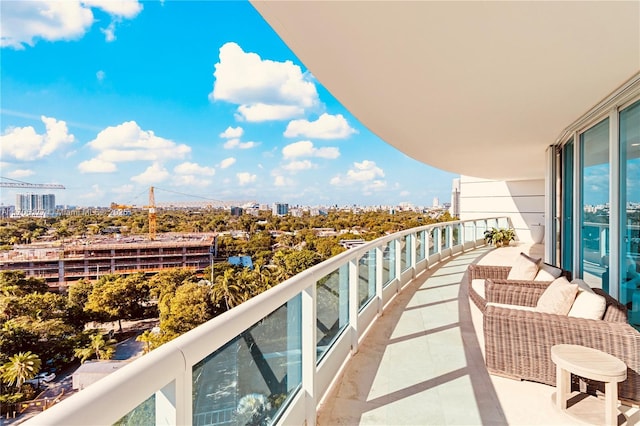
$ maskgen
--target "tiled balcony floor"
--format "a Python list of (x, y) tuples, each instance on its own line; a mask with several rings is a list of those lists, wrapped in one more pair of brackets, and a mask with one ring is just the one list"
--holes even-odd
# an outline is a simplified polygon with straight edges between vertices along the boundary
[[(531, 382), (513, 380), (489, 375), (484, 367), (481, 314), (469, 300), (466, 289), (460, 283), (469, 263), (510, 264), (521, 250), (541, 257), (542, 246), (521, 245), (497, 250), (483, 248), (461, 254), (418, 276), (391, 304), (368, 335), (338, 381), (331, 395), (327, 397), (318, 414), (318, 425), (464, 425), (497, 424), (526, 425), (583, 424), (558, 411), (552, 404), (551, 397), (556, 388)], [(640, 425), (640, 411), (636, 408), (622, 407), (629, 425)]]

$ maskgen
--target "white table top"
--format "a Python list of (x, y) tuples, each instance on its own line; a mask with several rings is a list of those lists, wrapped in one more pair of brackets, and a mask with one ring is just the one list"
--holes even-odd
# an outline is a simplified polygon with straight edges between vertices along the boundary
[(577, 375), (590, 379), (607, 382), (619, 382), (625, 380), (627, 375), (627, 365), (619, 359), (611, 355), (596, 349), (577, 345), (560, 344), (556, 345), (551, 348), (551, 357), (553, 362), (560, 367)]

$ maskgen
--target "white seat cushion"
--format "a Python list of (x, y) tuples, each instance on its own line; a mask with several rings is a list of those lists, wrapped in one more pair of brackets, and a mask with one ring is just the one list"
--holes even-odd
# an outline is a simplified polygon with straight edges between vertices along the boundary
[(472, 288), (478, 295), (484, 299), (486, 299), (485, 292), (485, 280), (483, 279), (473, 279), (471, 283)]
[(606, 310), (606, 300), (603, 296), (596, 294), (593, 290), (587, 283), (580, 279), (575, 279), (571, 282), (578, 285), (578, 292), (575, 300), (568, 314), (569, 317), (573, 317), (589, 319), (601, 320)]
[(493, 306), (503, 308), (521, 310), (533, 312), (537, 312), (535, 307), (528, 306), (514, 305), (498, 303), (493, 302), (489, 302), (486, 306)]

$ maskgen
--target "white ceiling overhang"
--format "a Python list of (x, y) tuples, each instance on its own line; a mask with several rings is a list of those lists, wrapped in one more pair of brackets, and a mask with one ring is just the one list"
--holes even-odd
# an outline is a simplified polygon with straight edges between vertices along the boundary
[(357, 119), (384, 140), (413, 158), (440, 169), (467, 175), (497, 179), (517, 179), (540, 178), (544, 176), (544, 152), (568, 126), (640, 70), (640, 1), (499, 2), (363, 1), (252, 1), (252, 4), (313, 74)]

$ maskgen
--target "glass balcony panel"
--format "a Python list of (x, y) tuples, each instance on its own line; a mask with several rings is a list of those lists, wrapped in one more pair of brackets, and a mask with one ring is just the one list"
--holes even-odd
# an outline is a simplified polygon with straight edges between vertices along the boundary
[(429, 250), (428, 252), (430, 256), (438, 252), (437, 243), (436, 238), (438, 230), (436, 229), (430, 229), (429, 231), (428, 229), (429, 243)]
[(411, 263), (411, 250), (412, 252), (411, 243), (411, 235), (407, 235), (400, 240), (401, 248), (401, 271), (403, 272), (412, 266)]
[(383, 251), (383, 286), (387, 285), (394, 280), (396, 276), (395, 265), (395, 241), (388, 242)]
[(441, 249), (445, 249), (450, 247), (450, 242), (449, 235), (451, 235), (451, 226), (446, 226), (442, 228), (441, 229)]
[(156, 412), (155, 399), (155, 394), (154, 394), (115, 423), (114, 426), (130, 426), (138, 425), (155, 424), (155, 416)]
[(296, 296), (288, 302), (194, 366), (192, 371), (193, 389), (193, 425), (205, 425), (228, 424), (234, 425), (259, 424), (270, 424), (278, 417), (301, 383), (301, 296)]
[(316, 286), (317, 320), (316, 324), (317, 350), (317, 359), (319, 363), (322, 357), (349, 322), (349, 265), (345, 264), (336, 270), (317, 281)]
[(451, 227), (452, 237), (451, 242), (452, 240), (452, 246), (455, 246), (460, 244), (461, 243), (460, 226), (458, 225), (454, 225), (452, 226)]
[(359, 259), (358, 264), (358, 274), (359, 308), (363, 308), (375, 295), (376, 291), (376, 250), (372, 249)]
[(416, 260), (419, 261), (425, 259), (426, 255), (426, 249), (427, 245), (426, 244), (427, 233), (425, 230), (421, 230), (423, 231), (418, 232), (416, 240)]

